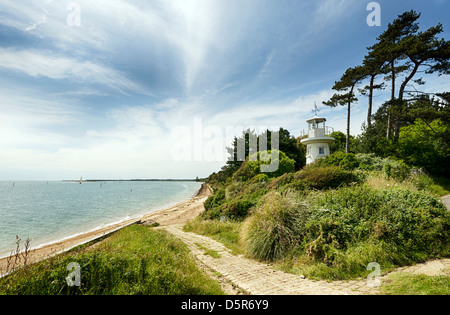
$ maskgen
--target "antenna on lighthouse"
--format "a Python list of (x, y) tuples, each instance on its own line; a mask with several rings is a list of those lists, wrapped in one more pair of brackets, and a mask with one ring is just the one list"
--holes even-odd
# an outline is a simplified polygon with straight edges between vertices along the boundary
[(320, 111), (317, 106), (316, 101), (315, 103), (313, 113), (316, 115), (314, 116), (318, 116), (318, 112), (320, 112)]

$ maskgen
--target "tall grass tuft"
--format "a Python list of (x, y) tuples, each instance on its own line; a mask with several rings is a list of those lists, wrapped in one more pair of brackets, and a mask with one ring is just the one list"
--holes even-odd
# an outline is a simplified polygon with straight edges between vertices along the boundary
[(293, 190), (289, 190), (283, 193), (272, 191), (265, 196), (262, 203), (244, 223), (240, 235), (241, 243), (250, 256), (260, 260), (268, 260), (270, 261), (280, 259), (285, 256), (287, 252), (293, 248), (300, 242), (303, 232), (304, 225), (308, 216), (306, 206), (300, 202), (297, 194)]

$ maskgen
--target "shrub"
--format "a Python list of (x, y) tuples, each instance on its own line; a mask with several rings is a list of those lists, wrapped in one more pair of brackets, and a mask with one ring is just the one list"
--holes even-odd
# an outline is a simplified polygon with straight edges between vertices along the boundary
[(387, 159), (384, 165), (383, 170), (387, 178), (392, 178), (400, 182), (401, 182), (408, 178), (410, 175), (411, 170), (409, 166), (408, 166), (401, 160), (398, 161), (392, 160)]
[(359, 165), (359, 161), (356, 157), (355, 154), (351, 153), (346, 154), (346, 153), (339, 151), (338, 151), (329, 156), (325, 157), (325, 158), (318, 161), (316, 165), (323, 166), (339, 166), (346, 170), (351, 170), (356, 169)]
[(385, 162), (383, 158), (379, 157), (372, 153), (368, 154), (362, 153), (358, 154), (356, 154), (356, 158), (359, 162), (359, 169), (369, 171), (381, 171)]
[(301, 239), (302, 231), (308, 215), (306, 207), (298, 199), (295, 193), (291, 191), (282, 194), (272, 191), (265, 196), (261, 205), (255, 209), (253, 215), (246, 220), (241, 231), (241, 239), (246, 251), (251, 257), (262, 260), (274, 260), (282, 258), (289, 250), (298, 244)]
[(267, 184), (267, 189), (276, 189), (276, 188), (284, 186), (288, 184), (293, 181), (294, 174), (290, 173), (287, 173), (280, 176), (271, 180), (271, 181), (268, 186)]
[(265, 173), (271, 178), (280, 176), (286, 173), (291, 173), (295, 171), (295, 160), (290, 158), (283, 152), (278, 150), (278, 159), (272, 160), (271, 152), (277, 153), (274, 151), (267, 150), (269, 151), (263, 151), (258, 153), (258, 161), (254, 162), (248, 162), (252, 164), (256, 164), (260, 167), (263, 165), (269, 165), (272, 163), (278, 163), (278, 167), (276, 171), (268, 173)]
[(207, 211), (220, 206), (221, 205), (222, 205), (225, 200), (225, 189), (222, 189), (217, 192), (217, 193), (213, 195), (208, 197), (204, 204), (205, 208)]
[(262, 196), (266, 194), (267, 190), (265, 188), (266, 182), (254, 181), (253, 180), (247, 185), (241, 185), (241, 182), (237, 182), (220, 191), (214, 196), (210, 196), (205, 203), (205, 211), (202, 216), (206, 219), (221, 219), (223, 218), (235, 220), (243, 220), (249, 213), (250, 209), (257, 205)]
[(310, 228), (308, 246), (315, 245), (319, 236), (323, 239), (322, 249), (311, 252), (316, 257), (325, 260), (329, 259), (329, 249), (346, 249), (349, 245), (370, 240), (380, 240), (396, 248), (407, 259), (414, 261), (438, 255), (448, 255), (450, 251), (448, 244), (450, 240), (450, 214), (438, 199), (431, 195), (425, 193), (401, 189), (383, 189), (377, 190), (363, 187), (344, 188), (332, 193), (326, 193), (317, 199), (317, 207), (327, 211), (315, 211), (308, 226)]
[(267, 175), (268, 178), (272, 178), (280, 176), (286, 173), (294, 172), (295, 168), (295, 161), (291, 159), (282, 151), (278, 151), (278, 158), (273, 161), (271, 159), (271, 150), (267, 151), (264, 151), (253, 154), (250, 158), (242, 164), (238, 171), (234, 173), (233, 178), (234, 181), (247, 181), (253, 178), (259, 174), (261, 174), (261, 169), (263, 165), (269, 165), (272, 163), (277, 163), (278, 167), (276, 171), (272, 172), (262, 173)]
[(268, 178), (267, 174), (260, 174), (256, 176), (251, 180), (250, 184), (257, 183), (267, 183), (265, 182), (269, 181), (269, 176)]
[(233, 174), (233, 181), (247, 181), (260, 174), (260, 167), (258, 163), (256, 162), (251, 162), (247, 160), (248, 161), (244, 161), (240, 168)]
[(315, 189), (319, 189), (336, 188), (342, 185), (351, 183), (353, 180), (353, 176), (351, 172), (343, 169), (340, 167), (334, 166), (320, 167), (314, 166), (312, 167), (307, 167), (295, 174), (294, 178), (297, 180), (301, 180), (308, 186)]

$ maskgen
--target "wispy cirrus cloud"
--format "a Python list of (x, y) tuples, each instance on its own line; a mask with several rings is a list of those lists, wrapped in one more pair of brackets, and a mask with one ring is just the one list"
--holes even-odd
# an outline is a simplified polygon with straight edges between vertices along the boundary
[(48, 51), (26, 50), (18, 50), (10, 48), (0, 48), (0, 68), (16, 72), (33, 77), (42, 77), (57, 80), (66, 80), (88, 84), (98, 84), (111, 89), (124, 93), (131, 91), (139, 93), (145, 93), (144, 88), (129, 79), (123, 74), (116, 70), (92, 61), (85, 61), (58, 55)]

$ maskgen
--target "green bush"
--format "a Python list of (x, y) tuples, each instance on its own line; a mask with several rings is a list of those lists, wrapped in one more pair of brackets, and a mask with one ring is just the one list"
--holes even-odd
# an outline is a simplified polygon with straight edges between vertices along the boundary
[[(235, 220), (243, 220), (249, 213), (252, 208), (257, 205), (262, 196), (266, 194), (267, 190), (265, 187), (267, 182), (263, 180), (252, 180), (244, 183), (242, 182), (235, 182), (231, 184), (226, 188), (220, 191), (215, 195), (208, 198), (205, 203), (205, 211), (202, 216), (206, 219), (219, 219), (223, 218)], [(260, 179), (264, 179), (265, 174), (260, 174)]]
[(430, 257), (450, 254), (450, 249), (448, 245), (450, 241), (450, 214), (438, 199), (431, 195), (425, 193), (399, 189), (387, 189), (377, 190), (364, 187), (344, 188), (332, 193), (326, 193), (318, 199), (317, 207), (327, 211), (315, 211), (309, 224), (314, 232), (310, 234), (307, 246), (315, 245), (320, 235), (325, 246), (313, 254), (325, 260), (329, 258), (324, 255), (331, 249), (346, 249), (349, 245), (370, 240), (380, 240), (395, 247), (398, 251), (402, 253), (404, 258), (411, 261), (419, 261), (425, 257)]
[(317, 189), (322, 190), (320, 189), (336, 188), (343, 185), (352, 183), (354, 179), (353, 174), (349, 171), (345, 170), (340, 167), (336, 166), (331, 166), (321, 167), (314, 166), (310, 167), (307, 167), (300, 171), (295, 174), (294, 179), (303, 181), (304, 184), (311, 188)]
[(339, 166), (344, 169), (347, 170), (352, 170), (356, 169), (359, 165), (359, 161), (356, 157), (355, 154), (351, 153), (346, 154), (346, 153), (339, 151), (337, 152), (336, 152), (331, 155), (317, 161), (317, 165), (322, 166)]
[(250, 181), (250, 184), (257, 183), (265, 183), (269, 181), (269, 176), (268, 178), (267, 174), (260, 174), (256, 176)]
[(303, 202), (300, 198), (301, 194), (292, 190), (281, 192), (273, 190), (266, 194), (262, 201), (245, 221), (241, 231), (241, 243), (248, 255), (257, 259), (271, 261), (285, 259), (290, 255), (304, 261), (314, 262), (315, 267), (309, 268), (308, 276), (341, 279), (367, 275), (366, 264), (376, 261), (385, 269), (439, 257), (448, 257), (450, 253), (450, 214), (437, 198), (427, 193), (394, 188), (388, 189), (374, 189), (364, 186), (342, 188), (308, 195)]
[(397, 181), (401, 182), (408, 178), (410, 175), (411, 171), (410, 167), (400, 160), (399, 161), (387, 159), (384, 164), (383, 171), (384, 173), (387, 178), (392, 178)]
[[(270, 178), (277, 177), (282, 175), (286, 173), (291, 173), (295, 171), (295, 160), (289, 158), (284, 152), (277, 150), (278, 151), (273, 151), (267, 150), (269, 151), (264, 151), (257, 153), (258, 155), (257, 161), (253, 162), (248, 162), (259, 166), (261, 169), (262, 165), (269, 165), (272, 163), (278, 163), (278, 169), (274, 172), (266, 173)], [(271, 153), (278, 153), (278, 158), (272, 159)]]
[(294, 172), (295, 168), (295, 161), (287, 156), (284, 152), (280, 151), (275, 151), (278, 153), (278, 157), (272, 161), (271, 156), (272, 151), (264, 151), (253, 154), (250, 158), (242, 164), (238, 171), (234, 173), (233, 178), (234, 181), (247, 181), (253, 178), (259, 174), (261, 174), (262, 166), (266, 165), (270, 165), (272, 163), (278, 163), (278, 169), (274, 172), (268, 172), (264, 173), (268, 178), (272, 178), (280, 176), (286, 173)]
[(370, 153), (371, 154), (359, 153), (361, 154), (356, 154), (356, 158), (359, 162), (359, 169), (369, 171), (380, 171), (382, 170), (385, 163), (384, 159), (375, 155), (376, 154)]
[(217, 192), (217, 193), (213, 195), (208, 197), (204, 204), (206, 211), (211, 210), (222, 205), (225, 200), (225, 189), (222, 189)]
[(273, 179), (271, 181), (267, 186), (267, 189), (272, 190), (270, 189), (275, 189), (286, 185), (292, 182), (294, 177), (294, 174), (292, 173), (285, 173), (283, 175)]
[(251, 162), (247, 160), (248, 161), (244, 161), (240, 168), (234, 173), (232, 177), (233, 181), (247, 181), (260, 174), (260, 167), (258, 163), (256, 162)]

